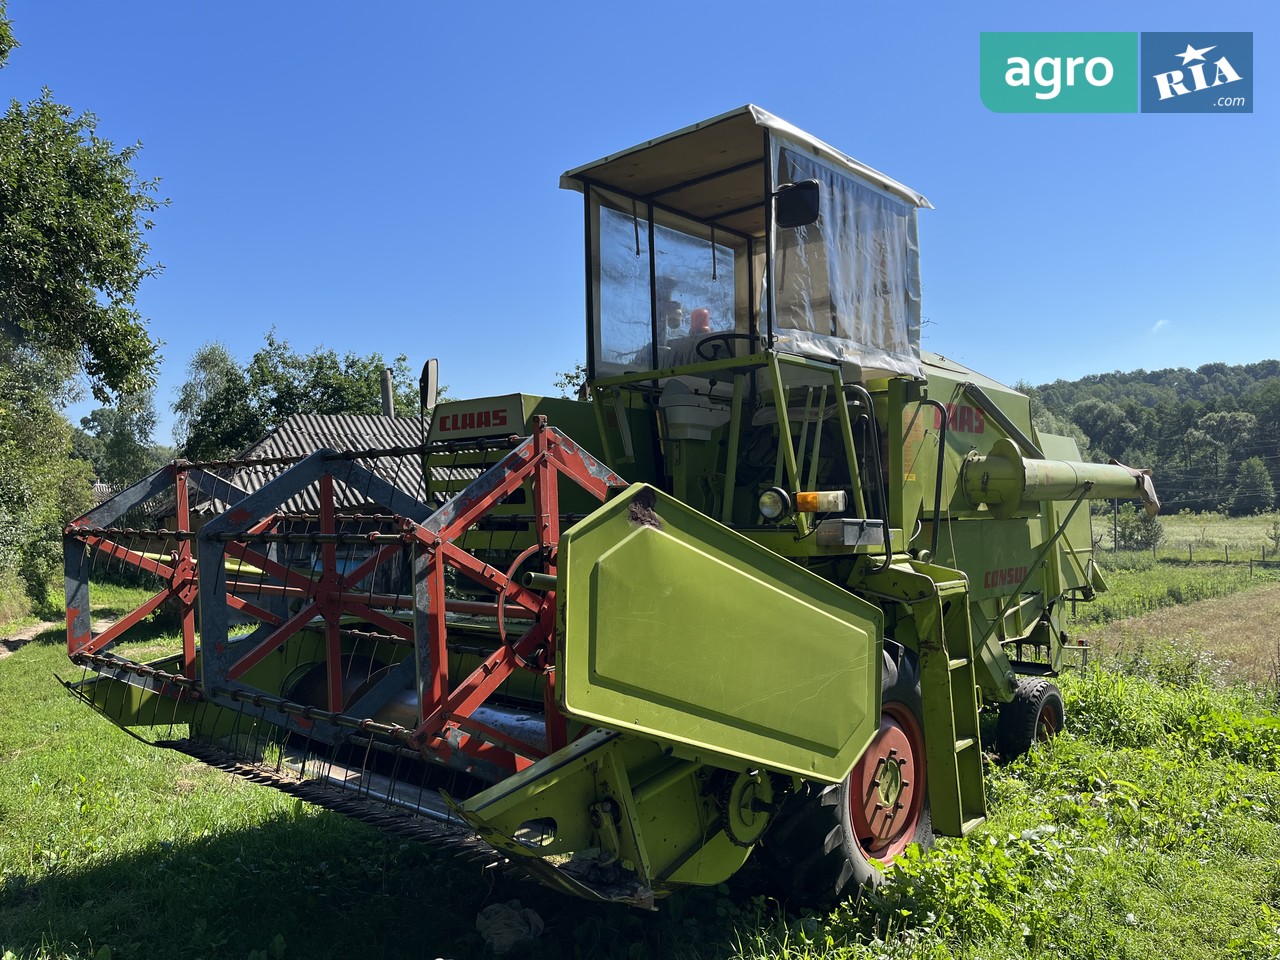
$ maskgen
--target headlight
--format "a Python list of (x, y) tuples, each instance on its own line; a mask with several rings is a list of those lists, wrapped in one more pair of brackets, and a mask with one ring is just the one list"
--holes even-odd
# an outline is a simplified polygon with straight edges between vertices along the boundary
[(760, 496), (758, 502), (759, 511), (766, 520), (776, 522), (786, 517), (791, 512), (791, 502), (789, 494), (781, 488), (774, 487), (763, 492)]

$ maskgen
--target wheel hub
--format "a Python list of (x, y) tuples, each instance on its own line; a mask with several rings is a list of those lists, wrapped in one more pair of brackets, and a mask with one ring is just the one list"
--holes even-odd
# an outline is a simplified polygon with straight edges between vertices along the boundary
[(891, 750), (889, 756), (880, 762), (879, 784), (877, 788), (881, 805), (890, 807), (897, 803), (901, 794), (908, 783), (902, 775), (902, 767), (906, 759), (894, 757), (896, 750)]
[(768, 774), (760, 771), (750, 771), (737, 774), (722, 798), (726, 834), (735, 845), (750, 846), (757, 842), (764, 831), (775, 808), (773, 784)]
[(923, 740), (918, 723), (908, 711), (895, 709), (897, 705), (887, 705), (877, 734), (851, 775), (849, 795), (851, 825), (862, 849), (870, 857), (886, 861), (901, 853), (914, 838), (924, 804), (924, 771)]

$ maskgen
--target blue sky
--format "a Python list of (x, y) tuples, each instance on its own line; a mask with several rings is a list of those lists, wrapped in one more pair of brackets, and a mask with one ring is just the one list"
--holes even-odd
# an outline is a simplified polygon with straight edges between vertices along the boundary
[[(175, 3), (170, 0), (8, 0), (19, 47), (0, 76), (0, 94), (28, 101), (46, 84), (60, 101), (100, 116), (100, 133), (120, 143), (144, 142), (137, 166), (171, 200), (148, 239), (165, 272), (144, 285), (138, 304), (165, 347), (156, 403), (167, 441), (170, 403), (194, 349), (215, 338), (246, 359), (272, 325), (295, 347), (407, 354), (414, 367), (436, 355), (454, 395), (543, 391), (584, 352), (580, 197), (556, 187), (565, 170), (750, 101), (925, 193), (937, 209), (920, 213), (926, 346), (1004, 381), (1042, 382), (1113, 370), (1248, 362), (1280, 355), (1276, 281), (1280, 268), (1279, 6), (1269, 3), (926, 3), (694, 4), (595, 5), (278, 2)], [(1254, 114), (991, 114), (979, 99), (978, 36), (981, 31), (1253, 31)]]

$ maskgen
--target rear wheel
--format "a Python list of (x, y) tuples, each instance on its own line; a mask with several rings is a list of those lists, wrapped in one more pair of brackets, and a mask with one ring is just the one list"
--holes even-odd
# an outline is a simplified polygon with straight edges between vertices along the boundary
[(996, 727), (996, 745), (1001, 758), (1007, 762), (1029, 751), (1035, 743), (1047, 741), (1061, 732), (1064, 726), (1065, 710), (1060, 690), (1053, 682), (1037, 678), (1023, 678), (1018, 680), (1013, 701), (1001, 705)]
[(928, 803), (920, 688), (915, 668), (903, 653), (895, 660), (886, 652), (882, 682), (882, 708), (880, 728), (848, 778), (836, 785), (807, 784), (780, 812), (778, 821), (765, 839), (765, 850), (778, 879), (785, 879), (788, 897), (801, 905), (829, 904), (850, 886), (876, 885), (883, 878), (879, 864), (890, 864), (914, 842), (927, 847), (933, 838)]

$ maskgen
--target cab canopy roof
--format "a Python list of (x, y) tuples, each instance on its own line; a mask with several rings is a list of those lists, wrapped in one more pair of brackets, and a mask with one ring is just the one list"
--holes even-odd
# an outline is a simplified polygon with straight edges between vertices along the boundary
[(931, 207), (927, 199), (914, 190), (855, 159), (755, 105), (749, 104), (565, 172), (560, 179), (561, 188), (583, 191), (587, 184), (595, 184), (653, 202), (690, 218), (759, 238), (764, 235), (772, 136), (917, 207)]

